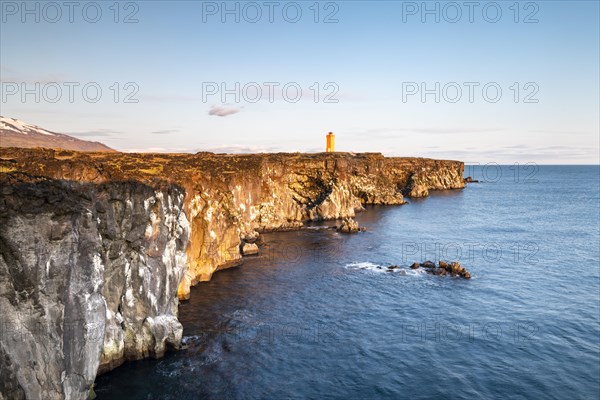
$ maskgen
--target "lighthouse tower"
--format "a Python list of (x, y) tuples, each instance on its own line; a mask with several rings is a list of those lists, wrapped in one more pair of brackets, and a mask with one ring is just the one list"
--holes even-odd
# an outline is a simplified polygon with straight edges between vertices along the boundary
[(326, 152), (334, 152), (335, 150), (335, 134), (334, 136), (333, 132), (329, 132), (326, 137)]

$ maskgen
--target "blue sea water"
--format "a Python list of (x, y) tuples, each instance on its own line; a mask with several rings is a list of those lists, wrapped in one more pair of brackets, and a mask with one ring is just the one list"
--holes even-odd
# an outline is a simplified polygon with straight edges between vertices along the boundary
[[(356, 218), (369, 231), (345, 236), (322, 227), (333, 223), (317, 224), (301, 231), (265, 234), (260, 257), (247, 259), (241, 267), (218, 272), (211, 281), (193, 287), (191, 301), (180, 305), (186, 348), (160, 359), (128, 363), (96, 380), (99, 399), (439, 399), (599, 399), (600, 393), (600, 170), (598, 166), (518, 166), (466, 168), (466, 173), (485, 182), (470, 184), (465, 190), (437, 192), (403, 206), (370, 208)], [(413, 261), (459, 260), (474, 276), (469, 280), (429, 275), (407, 268)], [(392, 273), (386, 269), (391, 264), (404, 266)]]

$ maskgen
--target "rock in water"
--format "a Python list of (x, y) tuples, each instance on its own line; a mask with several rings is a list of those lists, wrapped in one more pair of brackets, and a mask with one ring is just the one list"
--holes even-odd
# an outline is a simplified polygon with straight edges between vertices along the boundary
[(259, 249), (257, 245), (253, 243), (245, 243), (242, 248), (242, 255), (245, 256), (256, 255), (259, 253)]
[(345, 233), (352, 233), (359, 232), (360, 229), (358, 223), (352, 218), (345, 218), (342, 223), (337, 229), (339, 231)]
[(459, 262), (451, 262), (450, 265), (451, 273), (454, 275), (460, 274), (464, 272), (465, 270), (461, 265)]
[[(454, 277), (459, 276), (465, 279), (471, 279), (471, 274), (458, 262), (453, 262), (449, 263), (445, 261), (440, 260), (438, 268), (435, 263), (431, 261), (426, 261), (422, 263), (414, 262), (409, 268), (415, 270), (423, 267), (427, 273), (440, 276), (450, 275)], [(397, 268), (397, 266), (389, 266), (388, 269), (392, 270)]]

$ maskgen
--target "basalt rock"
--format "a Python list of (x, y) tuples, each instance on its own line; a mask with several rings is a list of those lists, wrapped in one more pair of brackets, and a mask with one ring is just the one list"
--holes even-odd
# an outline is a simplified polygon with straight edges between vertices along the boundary
[(350, 218), (345, 218), (342, 222), (340, 226), (336, 227), (339, 232), (348, 233), (355, 233), (360, 231), (361, 230), (358, 224), (354, 219)]
[(463, 273), (465, 270), (461, 265), (459, 262), (451, 262), (449, 266), (450, 270), (451, 271), (447, 271), (450, 272), (454, 275)]
[(458, 262), (453, 262), (449, 263), (445, 261), (440, 260), (437, 267), (432, 261), (426, 261), (422, 263), (413, 263), (409, 268), (414, 269), (424, 268), (427, 273), (434, 275), (438, 275), (443, 276), (449, 274), (454, 277), (459, 276), (466, 279), (471, 279), (471, 274)]
[(168, 347), (179, 347), (183, 328), (177, 318), (177, 286), (185, 270), (189, 226), (183, 212), (183, 191), (173, 186), (151, 187), (138, 183), (119, 183), (85, 184), (47, 179), (5, 176), (0, 194), (0, 309), (2, 328), (0, 335), (0, 397), (42, 399), (85, 398), (98, 372), (107, 371), (129, 359), (138, 359), (150, 356), (161, 357)]

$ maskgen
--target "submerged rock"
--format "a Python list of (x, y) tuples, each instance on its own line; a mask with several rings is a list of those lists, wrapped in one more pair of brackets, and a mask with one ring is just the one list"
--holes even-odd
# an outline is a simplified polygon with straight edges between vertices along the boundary
[(470, 176), (469, 176), (463, 180), (465, 181), (463, 182), (468, 183), (479, 183), (479, 180), (476, 180), (474, 179)]

